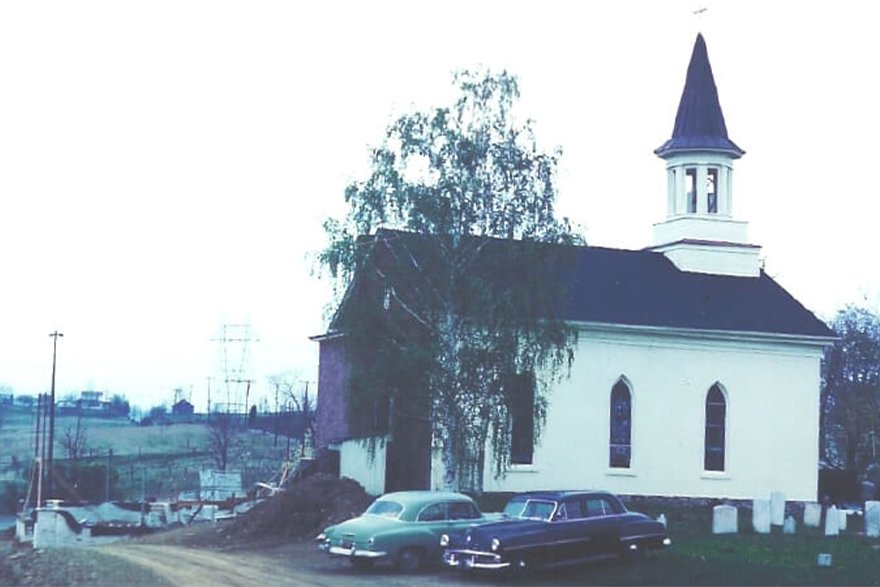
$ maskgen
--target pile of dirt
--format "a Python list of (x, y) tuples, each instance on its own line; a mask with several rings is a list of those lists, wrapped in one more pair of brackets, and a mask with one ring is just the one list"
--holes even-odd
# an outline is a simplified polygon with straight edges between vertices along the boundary
[(373, 500), (357, 482), (347, 478), (339, 478), (324, 474), (316, 474), (290, 486), (285, 490), (258, 504), (245, 514), (237, 518), (226, 531), (227, 535), (242, 537), (281, 537), (296, 540), (311, 539), (326, 527), (362, 514)]

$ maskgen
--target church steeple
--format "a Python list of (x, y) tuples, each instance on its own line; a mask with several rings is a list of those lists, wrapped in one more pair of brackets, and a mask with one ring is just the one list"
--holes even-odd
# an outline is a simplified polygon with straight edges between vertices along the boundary
[(760, 247), (747, 243), (746, 223), (732, 219), (732, 182), (733, 162), (746, 153), (729, 138), (703, 36), (699, 33), (694, 46), (671, 138), (654, 151), (667, 162), (667, 221), (655, 225), (655, 244), (652, 249), (665, 253), (682, 271), (757, 277), (760, 273), (759, 259)]
[(687, 72), (687, 76), (675, 120), (672, 137), (654, 152), (664, 158), (675, 153), (698, 150), (705, 150), (726, 153), (735, 159), (746, 153), (728, 138), (727, 129), (721, 108), (704, 38), (698, 33)]

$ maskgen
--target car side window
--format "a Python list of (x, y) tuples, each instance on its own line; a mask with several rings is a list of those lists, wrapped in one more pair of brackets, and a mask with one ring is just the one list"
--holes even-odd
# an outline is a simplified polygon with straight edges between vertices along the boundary
[(587, 517), (603, 516), (611, 512), (606, 512), (606, 504), (604, 500), (599, 498), (593, 498), (586, 501), (586, 513)]
[(452, 520), (459, 520), (476, 519), (481, 517), (481, 514), (473, 504), (466, 502), (456, 502), (448, 504), (448, 518)]
[(585, 517), (582, 506), (582, 502), (579, 500), (571, 500), (564, 503), (567, 519), (571, 520), (583, 518)]
[(625, 513), (625, 509), (620, 502), (613, 498), (607, 497), (603, 498), (605, 511), (606, 515), (617, 514)]
[(418, 521), (422, 522), (433, 521), (440, 521), (445, 519), (445, 511), (444, 504), (433, 504), (424, 508), (418, 516)]

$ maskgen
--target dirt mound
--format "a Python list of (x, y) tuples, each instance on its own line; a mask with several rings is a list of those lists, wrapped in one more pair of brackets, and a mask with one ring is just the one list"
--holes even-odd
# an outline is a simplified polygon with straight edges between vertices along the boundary
[(284, 491), (258, 504), (248, 512), (235, 520), (226, 533), (237, 536), (262, 537), (274, 536), (298, 540), (311, 539), (326, 527), (361, 514), (373, 500), (357, 482), (347, 478), (340, 479), (327, 474), (317, 474), (296, 483)]

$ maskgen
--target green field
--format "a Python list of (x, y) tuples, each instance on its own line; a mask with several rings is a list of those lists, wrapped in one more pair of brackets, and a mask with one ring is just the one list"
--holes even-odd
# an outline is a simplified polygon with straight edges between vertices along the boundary
[[(214, 467), (208, 444), (208, 428), (202, 423), (178, 423), (170, 425), (139, 426), (122, 417), (113, 419), (90, 417), (82, 420), (86, 430), (86, 456), (78, 460), (78, 466), (98, 467), (100, 479), (104, 479), (104, 467), (110, 464), (113, 479), (110, 498), (116, 500), (140, 500), (142, 487), (147, 496), (163, 499), (176, 497), (180, 492), (198, 490), (198, 470)], [(6, 509), (25, 493), (34, 455), (34, 423), (32, 414), (23, 411), (5, 412), (0, 430), (0, 509)], [(240, 433), (241, 449), (228, 468), (242, 471), (245, 489), (258, 481), (268, 481), (277, 473), (286, 456), (286, 438), (280, 436), (275, 445), (274, 436), (256, 430)], [(76, 416), (56, 417), (55, 454), (57, 466), (63, 469), (71, 465), (61, 440), (66, 429), (76, 427)], [(292, 446), (292, 454), (298, 455), (298, 446)]]

